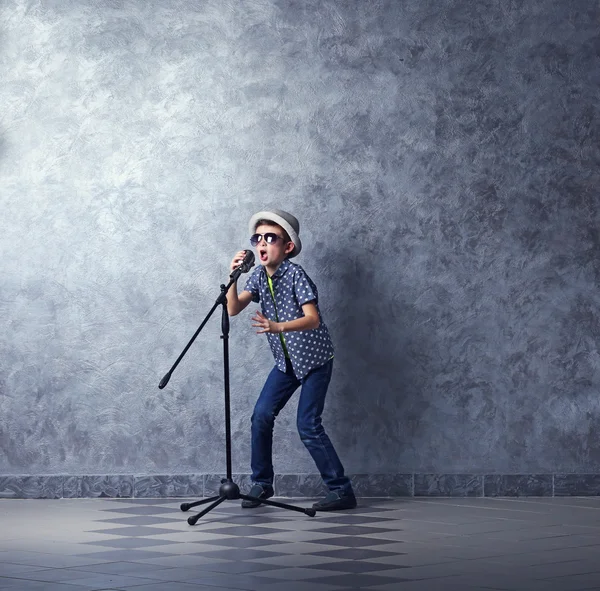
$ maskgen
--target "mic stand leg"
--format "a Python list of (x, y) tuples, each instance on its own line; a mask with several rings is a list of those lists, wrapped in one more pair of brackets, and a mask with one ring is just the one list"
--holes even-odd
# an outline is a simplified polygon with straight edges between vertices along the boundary
[(299, 507), (267, 499), (263, 499), (240, 493), (239, 487), (232, 478), (230, 402), (229, 345), (228, 347), (230, 325), (227, 307), (227, 293), (230, 286), (235, 281), (235, 277), (228, 285), (221, 285), (221, 293), (212, 311), (220, 304), (222, 308), (222, 328), (224, 379), (225, 411), (226, 463), (226, 478), (222, 479), (218, 495), (190, 503), (182, 503), (180, 507), (181, 511), (187, 511), (191, 508), (203, 504), (211, 503), (208, 507), (199, 513), (188, 518), (188, 525), (195, 525), (199, 519), (226, 500), (236, 500), (240, 499), (261, 502), (259, 503), (299, 512), (314, 517), (316, 513), (315, 509)]

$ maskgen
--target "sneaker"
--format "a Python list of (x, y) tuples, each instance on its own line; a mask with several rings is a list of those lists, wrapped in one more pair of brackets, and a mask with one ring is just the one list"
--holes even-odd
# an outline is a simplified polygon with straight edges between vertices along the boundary
[(348, 509), (354, 509), (357, 505), (357, 499), (352, 491), (343, 495), (340, 491), (330, 491), (324, 499), (313, 504), (313, 509), (321, 511), (332, 511)]
[[(270, 486), (263, 486), (259, 484), (254, 484), (248, 493), (249, 496), (260, 498), (268, 499), (274, 495), (274, 489)], [(248, 500), (244, 499), (240, 505), (244, 508), (255, 508), (261, 505), (262, 503), (256, 501)]]

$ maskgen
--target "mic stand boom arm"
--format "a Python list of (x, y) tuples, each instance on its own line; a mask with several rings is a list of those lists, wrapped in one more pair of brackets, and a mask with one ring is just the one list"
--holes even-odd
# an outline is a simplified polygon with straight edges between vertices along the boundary
[[(218, 306), (222, 304), (225, 306), (225, 312), (227, 312), (226, 307), (227, 301), (226, 294), (233, 283), (236, 282), (242, 272), (241, 268), (237, 268), (230, 276), (231, 280), (227, 285), (221, 285), (221, 292), (215, 303), (202, 323), (192, 337), (169, 371), (165, 375), (159, 383), (159, 389), (163, 389), (168, 384), (173, 372), (185, 355)], [(227, 326), (229, 323), (229, 317), (227, 313)], [(226, 322), (224, 316), (222, 322)]]

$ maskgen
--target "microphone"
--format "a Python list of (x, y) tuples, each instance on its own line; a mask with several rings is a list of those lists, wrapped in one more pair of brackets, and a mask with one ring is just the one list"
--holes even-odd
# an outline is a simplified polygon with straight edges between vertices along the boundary
[(239, 274), (248, 272), (254, 265), (255, 258), (254, 253), (250, 250), (245, 250), (245, 255), (243, 261), (236, 268), (233, 273)]
[(242, 262), (238, 268), (244, 273), (249, 272), (250, 268), (254, 266), (255, 256), (252, 250), (245, 250), (245, 254), (244, 258)]

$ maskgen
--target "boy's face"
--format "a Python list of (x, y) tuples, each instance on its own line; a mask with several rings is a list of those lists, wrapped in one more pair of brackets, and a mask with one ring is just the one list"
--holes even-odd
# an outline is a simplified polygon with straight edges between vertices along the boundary
[[(258, 243), (255, 248), (261, 265), (270, 268), (275, 269), (284, 261), (288, 254), (292, 252), (294, 246), (293, 242), (285, 242), (284, 233), (281, 227), (268, 225), (259, 225), (254, 232), (260, 236)], [(265, 235), (275, 235), (278, 237), (272, 242), (268, 242)]]

